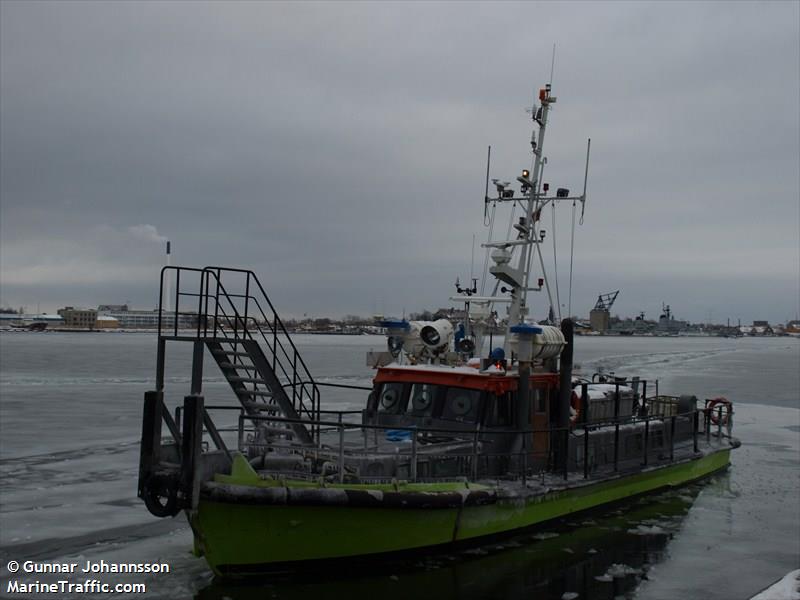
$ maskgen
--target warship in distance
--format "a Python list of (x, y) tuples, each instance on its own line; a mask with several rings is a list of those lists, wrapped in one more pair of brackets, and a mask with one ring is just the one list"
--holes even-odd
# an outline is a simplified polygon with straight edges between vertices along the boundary
[[(505, 202), (521, 208), (522, 216), (512, 222), (515, 238), (485, 243), (493, 264), (489, 270), (496, 280), (493, 293), (480, 295), (475, 284), (451, 299), (465, 304), (462, 322), (386, 320), (387, 351), (367, 357), (376, 370), (372, 387), (346, 386), (315, 381), (254, 272), (239, 269), (164, 267), (161, 276), (162, 302), (174, 304), (176, 313), (194, 314), (198, 326), (189, 331), (158, 323), (156, 390), (145, 392), (138, 492), (152, 514), (163, 518), (185, 512), (194, 534), (195, 549), (218, 575), (231, 576), (295, 569), (310, 562), (362, 557), (380, 557), (400, 552), (474, 543), (629, 498), (701, 479), (728, 467), (731, 449), (740, 443), (731, 435), (733, 411), (729, 400), (659, 394), (657, 382), (634, 377), (596, 375), (587, 381), (572, 376), (573, 323), (537, 324), (529, 319), (529, 292), (547, 287), (542, 250), (541, 209), (562, 200), (583, 206), (587, 193), (572, 197), (561, 188), (552, 197), (541, 181), (548, 114), (556, 100), (547, 84), (533, 109), (532, 165), (519, 176), (520, 196), (507, 183), (496, 181), (497, 197), (486, 196), (486, 215)], [(164, 398), (167, 343), (192, 343), (191, 389), (172, 412)], [(236, 403), (206, 405), (201, 389), (205, 357), (210, 356), (227, 380)], [(321, 393), (327, 386), (346, 387), (362, 398), (363, 410), (341, 411), (322, 406)], [(498, 306), (507, 306), (507, 326), (501, 347), (484, 349)], [(530, 275), (536, 257), (543, 277)]]

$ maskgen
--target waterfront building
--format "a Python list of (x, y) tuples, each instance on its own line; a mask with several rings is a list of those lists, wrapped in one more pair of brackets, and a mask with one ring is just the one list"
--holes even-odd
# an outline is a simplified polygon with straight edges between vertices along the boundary
[(94, 329), (97, 319), (98, 312), (94, 309), (80, 308), (68, 306), (57, 311), (59, 315), (63, 318), (63, 326), (70, 328)]
[(95, 325), (96, 329), (117, 329), (119, 326), (119, 321), (115, 318), (111, 316), (98, 314)]
[[(156, 329), (158, 325), (158, 310), (130, 310), (127, 305), (100, 305), (96, 312), (104, 316), (112, 317), (118, 321), (118, 327), (125, 329)], [(178, 318), (178, 329), (185, 329), (197, 327), (197, 315), (190, 313), (179, 313)], [(162, 328), (174, 328), (175, 322), (175, 312), (163, 311), (162, 316)]]
[(608, 310), (596, 308), (590, 311), (590, 326), (594, 331), (603, 332), (608, 330), (610, 317)]

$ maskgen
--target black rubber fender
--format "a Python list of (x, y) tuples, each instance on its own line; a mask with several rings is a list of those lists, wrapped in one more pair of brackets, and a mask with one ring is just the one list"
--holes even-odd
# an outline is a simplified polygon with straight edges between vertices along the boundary
[(458, 508), (462, 506), (476, 506), (496, 503), (497, 493), (490, 489), (440, 492), (357, 490), (336, 488), (257, 487), (242, 485), (226, 484), (209, 481), (204, 483), (201, 489), (202, 498), (214, 502), (256, 505), (348, 506), (352, 507), (406, 509), (437, 509)]
[(147, 508), (152, 515), (159, 517), (172, 517), (176, 515), (180, 512), (180, 507), (178, 501), (178, 497), (179, 483), (176, 477), (168, 474), (160, 473), (155, 473), (146, 479), (143, 486), (142, 493), (142, 497)]

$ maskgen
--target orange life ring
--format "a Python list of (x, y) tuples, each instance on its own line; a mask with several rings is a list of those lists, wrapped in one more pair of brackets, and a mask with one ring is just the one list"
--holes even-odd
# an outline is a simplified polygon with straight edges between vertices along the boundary
[(578, 421), (580, 417), (581, 409), (581, 399), (574, 390), (572, 392), (570, 406), (570, 425), (575, 425)]
[[(715, 425), (727, 425), (732, 409), (732, 402), (723, 397), (718, 397), (707, 401), (706, 402), (706, 408), (709, 412), (711, 422)], [(726, 406), (726, 409), (721, 415), (713, 410), (718, 406)]]

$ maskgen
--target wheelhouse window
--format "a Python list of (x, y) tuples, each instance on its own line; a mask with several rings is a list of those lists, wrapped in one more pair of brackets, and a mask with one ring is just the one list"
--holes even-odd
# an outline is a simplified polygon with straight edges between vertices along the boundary
[(442, 414), (443, 419), (469, 422), (475, 422), (477, 417), (481, 392), (477, 390), (451, 387), (447, 389), (445, 397)]
[(411, 388), (408, 413), (414, 416), (432, 416), (434, 408), (434, 403), (440, 386), (426, 383), (414, 383)]
[(533, 408), (536, 413), (544, 413), (547, 411), (547, 407), (549, 400), (549, 388), (545, 387), (536, 387), (531, 390), (532, 394), (532, 404)]
[(510, 426), (512, 423), (512, 393), (508, 392), (501, 395), (490, 394), (487, 399), (488, 405), (485, 414), (485, 424), (488, 426)]
[(378, 399), (378, 412), (389, 414), (398, 414), (403, 413), (405, 409), (403, 396), (404, 386), (402, 383), (392, 382), (382, 384)]

